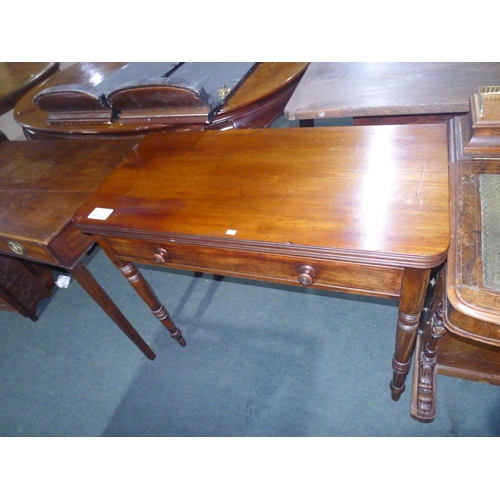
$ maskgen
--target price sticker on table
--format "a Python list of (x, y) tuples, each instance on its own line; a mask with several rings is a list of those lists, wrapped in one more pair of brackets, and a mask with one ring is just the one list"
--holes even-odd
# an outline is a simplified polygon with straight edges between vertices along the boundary
[(113, 211), (113, 209), (103, 208), (96, 207), (88, 216), (89, 219), (105, 220), (110, 216)]

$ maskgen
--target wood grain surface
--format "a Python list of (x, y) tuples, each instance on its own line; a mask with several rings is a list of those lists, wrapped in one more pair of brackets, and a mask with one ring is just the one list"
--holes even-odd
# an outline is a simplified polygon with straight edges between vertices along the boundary
[(356, 63), (340, 62), (318, 62), (310, 64), (285, 109), (285, 115), (290, 119), (307, 119), (353, 117), (370, 117), (400, 115), (416, 115), (449, 113), (454, 114), (469, 112), (469, 98), (482, 85), (498, 85), (500, 81), (500, 63), (490, 62), (483, 63), (479, 62), (384, 62)]
[[(270, 249), (287, 253), (314, 252), (317, 256), (348, 258), (352, 261), (428, 268), (440, 264), (445, 258), (449, 243), (448, 189), (448, 157), (445, 125), (248, 130), (194, 132), (177, 134), (175, 141), (166, 140), (164, 136), (148, 136), (108, 178), (76, 214), (75, 220), (79, 226), (101, 234), (118, 229), (121, 233), (145, 238), (157, 236), (207, 241), (236, 248)], [(89, 214), (96, 206), (114, 210), (106, 221), (87, 219)]]

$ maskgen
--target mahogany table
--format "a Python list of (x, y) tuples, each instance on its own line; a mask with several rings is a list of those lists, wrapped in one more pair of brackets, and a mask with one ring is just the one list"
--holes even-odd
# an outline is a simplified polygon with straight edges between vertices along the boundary
[(176, 141), (166, 140), (165, 134), (147, 136), (84, 203), (74, 216), (75, 223), (83, 231), (91, 234), (175, 338), (182, 340), (181, 333), (156, 295), (148, 286), (134, 262), (273, 282), (396, 299), (399, 307), (391, 387), (393, 400), (399, 399), (410, 364), (419, 320), (431, 270), (445, 261), (449, 241), (447, 125), (266, 129), (193, 132), (176, 135)]
[(25, 135), (28, 139), (53, 138), (73, 138), (138, 136), (151, 132), (157, 132), (169, 130), (247, 128), (266, 127), (283, 114), (284, 108), (297, 84), (307, 67), (308, 63), (300, 62), (270, 62), (260, 63), (228, 100), (210, 125), (195, 123), (176, 124), (167, 118), (161, 120), (152, 118), (150, 122), (118, 119), (112, 123), (87, 123), (71, 124), (47, 123), (48, 112), (41, 109), (32, 100), (43, 89), (60, 85), (95, 85), (127, 63), (114, 63), (78, 63), (65, 69), (32, 90), (17, 105), (14, 112), (14, 118), (22, 127)]
[[(39, 301), (50, 296), (54, 283), (50, 270), (33, 262), (29, 263), (21, 260), (0, 255), (0, 310), (6, 310), (12, 312), (18, 312), (36, 321), (36, 307)], [(60, 63), (50, 62), (0, 62), (0, 115), (10, 111), (21, 97), (32, 87), (57, 71)], [(0, 143), (8, 139), (4, 133), (0, 130)], [(13, 275), (17, 277), (14, 283), (6, 278)], [(15, 289), (15, 293), (11, 292)]]
[(131, 150), (137, 141), (56, 141), (5, 141), (0, 146), (0, 256), (7, 256), (0, 260), (0, 298), (8, 293), (9, 300), (27, 316), (35, 320), (36, 304), (40, 298), (40, 284), (24, 272), (30, 265), (18, 267), (19, 258), (34, 264), (42, 264), (64, 268), (86, 291), (149, 359), (154, 359), (154, 353), (83, 264), (79, 260), (96, 243), (93, 238), (80, 232), (71, 219), (74, 212), (120, 160)]
[(405, 63), (393, 62), (375, 63), (349, 62), (316, 62), (310, 64), (285, 108), (285, 116), (292, 120), (310, 121), (314, 119), (352, 117), (355, 125), (409, 123), (432, 123), (449, 121), (453, 116), (467, 113), (469, 109), (469, 97), (482, 85), (497, 85), (500, 81), (500, 63), (462, 62)]
[(435, 419), (437, 408), (437, 387), (439, 374), (500, 385), (500, 157), (500, 86), (496, 93), (484, 96), (485, 107), (490, 103), (497, 109), (488, 117), (486, 111), (481, 117), (478, 96), (474, 95), (471, 101), (471, 112), (466, 117), (454, 119), (450, 128), (450, 177), (451, 239), (447, 262), (440, 274), (435, 296), (430, 302), (427, 317), (423, 319), (415, 353), (416, 365), (414, 372), (411, 415), (418, 421), (430, 422)]
[(20, 98), (31, 88), (56, 72), (59, 68), (59, 63), (53, 62), (0, 62), (0, 115), (1, 115), (12, 109)]

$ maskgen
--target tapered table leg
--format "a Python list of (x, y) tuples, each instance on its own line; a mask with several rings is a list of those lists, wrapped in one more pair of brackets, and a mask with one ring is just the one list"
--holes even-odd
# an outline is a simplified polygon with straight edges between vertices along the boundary
[(92, 275), (82, 263), (78, 262), (69, 272), (74, 278), (99, 305), (108, 315), (122, 330), (137, 347), (151, 360), (155, 359), (156, 355), (119, 309)]
[(429, 281), (430, 274), (430, 270), (410, 269), (405, 269), (402, 282), (401, 289), (396, 337), (395, 349), (392, 363), (393, 369), (393, 378), (390, 384), (392, 400), (398, 401), (405, 388), (405, 380), (411, 366), (411, 359), (417, 335), (420, 317), (422, 310)]

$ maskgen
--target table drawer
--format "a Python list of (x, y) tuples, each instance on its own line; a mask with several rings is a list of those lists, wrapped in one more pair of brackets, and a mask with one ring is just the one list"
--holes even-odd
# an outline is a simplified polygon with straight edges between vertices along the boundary
[(305, 286), (388, 297), (399, 297), (403, 269), (352, 263), (341, 261), (283, 255), (263, 252), (221, 248), (210, 246), (168, 242), (157, 242), (106, 237), (106, 241), (115, 255), (124, 260), (168, 267), (198, 271), (215, 274), (226, 275)]
[(5, 238), (0, 238), (0, 252), (6, 254), (31, 260), (57, 264), (57, 260), (45, 246), (30, 242)]

